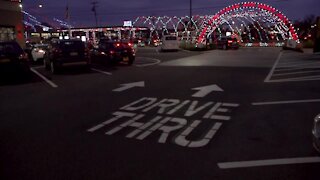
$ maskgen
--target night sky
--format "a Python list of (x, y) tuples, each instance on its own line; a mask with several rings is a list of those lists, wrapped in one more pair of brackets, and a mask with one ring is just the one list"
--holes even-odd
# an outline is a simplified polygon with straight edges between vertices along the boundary
[[(157, 16), (161, 16), (165, 15), (170, 16), (184, 16), (189, 14), (189, 0), (95, 0), (98, 2), (96, 10), (97, 9), (99, 26), (123, 25), (123, 20), (133, 20), (138, 16), (147, 16), (152, 15)], [(48, 21), (54, 17), (64, 20), (65, 16), (66, 7), (69, 3), (69, 12), (72, 25), (78, 27), (87, 27), (95, 25), (95, 21), (91, 3), (94, 0), (23, 0), (24, 9), (37, 17), (41, 17)], [(256, 2), (266, 3), (276, 8), (282, 12), (291, 20), (300, 20), (309, 14), (320, 15), (320, 0), (261, 0)], [(193, 0), (193, 14), (202, 15), (213, 14), (226, 6), (234, 4), (232, 3), (244, 2), (243, 0)], [(38, 8), (36, 4), (43, 4), (43, 8)]]

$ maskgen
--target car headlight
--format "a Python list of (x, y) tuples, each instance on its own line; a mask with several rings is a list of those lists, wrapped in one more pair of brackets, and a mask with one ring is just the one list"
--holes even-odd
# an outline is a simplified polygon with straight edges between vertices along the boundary
[(318, 137), (320, 138), (320, 114), (316, 116), (314, 120), (314, 134)]

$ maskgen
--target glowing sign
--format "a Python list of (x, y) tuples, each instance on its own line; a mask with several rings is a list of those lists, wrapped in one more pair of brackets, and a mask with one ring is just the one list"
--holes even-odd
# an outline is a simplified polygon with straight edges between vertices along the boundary
[(127, 27), (131, 27), (132, 25), (132, 21), (124, 21), (124, 25), (122, 26)]

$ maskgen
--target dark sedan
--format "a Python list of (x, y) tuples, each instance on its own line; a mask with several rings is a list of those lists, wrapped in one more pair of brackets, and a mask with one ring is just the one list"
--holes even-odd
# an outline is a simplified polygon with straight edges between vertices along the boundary
[(50, 44), (46, 53), (45, 52), (44, 60), (44, 64), (46, 69), (51, 70), (52, 73), (57, 73), (60, 69), (62, 66), (77, 65), (85, 65), (89, 68), (91, 63), (89, 56), (89, 54), (88, 50), (85, 45), (81, 40), (77, 40), (73, 39), (75, 40), (55, 40)]
[(12, 73), (21, 72), (27, 73), (30, 71), (29, 64), (28, 54), (23, 51), (23, 50), (17, 42), (13, 41), (8, 41), (10, 42), (0, 42), (0, 72), (8, 73)]
[(217, 48), (220, 48), (224, 50), (231, 49), (237, 49), (239, 48), (239, 44), (236, 38), (226, 37), (222, 37), (218, 39), (217, 42)]
[(114, 41), (104, 40), (100, 40), (100, 41), (97, 48), (94, 48), (91, 52), (91, 57), (92, 61), (104, 63), (115, 64), (122, 62), (124, 62), (128, 64), (128, 65), (132, 65), (135, 59), (135, 52), (134, 48), (127, 43)]

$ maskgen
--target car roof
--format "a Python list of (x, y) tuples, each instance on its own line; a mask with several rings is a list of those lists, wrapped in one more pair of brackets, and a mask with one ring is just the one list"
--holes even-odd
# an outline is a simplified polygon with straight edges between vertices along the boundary
[(0, 44), (19, 44), (15, 41), (0, 41)]

